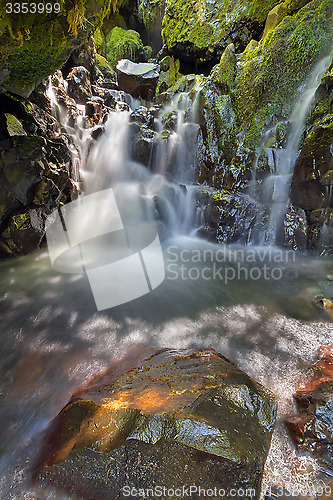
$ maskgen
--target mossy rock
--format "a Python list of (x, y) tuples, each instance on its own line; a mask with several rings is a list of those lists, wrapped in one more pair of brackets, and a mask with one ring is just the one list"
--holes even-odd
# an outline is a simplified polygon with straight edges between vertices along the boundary
[(230, 44), (225, 50), (218, 65), (214, 66), (210, 74), (211, 80), (219, 86), (221, 90), (224, 94), (229, 94), (233, 88), (236, 66), (236, 61), (235, 49), (234, 44)]
[(21, 136), (26, 135), (26, 133), (20, 120), (18, 120), (14, 115), (7, 113), (5, 114), (7, 125), (7, 129), (10, 136), (12, 136), (16, 135)]
[(174, 85), (182, 76), (180, 72), (180, 64), (179, 60), (171, 56), (165, 56), (160, 62), (160, 72), (157, 89), (156, 93), (158, 94), (164, 92)]
[(333, 28), (333, 3), (329, 0), (314, 0), (299, 11), (294, 17), (288, 16), (273, 30), (268, 33), (257, 46), (244, 52), (237, 67), (235, 82), (235, 88), (232, 94), (233, 105), (245, 136), (245, 146), (255, 148), (263, 131), (271, 126), (273, 118), (284, 119), (288, 118), (301, 86), (309, 75), (320, 58), (328, 54), (332, 44)]
[(6, 14), (3, 8), (0, 17), (0, 91), (8, 90), (21, 96), (28, 97), (36, 86), (45, 78), (64, 65), (71, 53), (75, 50), (86, 40), (92, 28), (102, 22), (103, 18), (109, 12), (111, 4), (110, 0), (97, 0), (93, 2), (86, 0), (76, 0), (72, 2), (68, 0), (63, 0), (60, 14)]
[(169, 50), (177, 50), (182, 57), (199, 62), (213, 60), (220, 57), (224, 49), (229, 43), (234, 42), (237, 50), (243, 50), (251, 38), (259, 36), (263, 29), (266, 18), (271, 9), (280, 2), (273, 0), (245, 0), (241, 2), (228, 1), (216, 3), (212, 3), (207, 0), (166, 0), (166, 7), (162, 25), (162, 37)]
[(96, 57), (96, 64), (97, 68), (102, 74), (105, 77), (115, 81), (116, 79), (116, 73), (115, 71), (108, 62), (107, 59), (99, 54), (96, 54), (95, 59)]
[(116, 67), (118, 61), (122, 59), (128, 59), (134, 62), (137, 62), (143, 50), (143, 44), (138, 33), (132, 30), (125, 30), (119, 27), (115, 27), (112, 31), (106, 38), (106, 58), (112, 68)]

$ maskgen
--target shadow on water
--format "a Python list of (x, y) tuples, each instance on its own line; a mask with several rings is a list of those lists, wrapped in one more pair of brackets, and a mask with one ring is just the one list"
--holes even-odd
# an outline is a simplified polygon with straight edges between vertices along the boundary
[[(0, 306), (1, 344), (0, 357), (1, 393), (0, 427), (2, 491), (6, 492), (10, 488), (24, 489), (42, 434), (48, 423), (67, 402), (71, 394), (86, 378), (107, 365), (112, 356), (118, 357), (133, 345), (160, 346), (179, 348), (195, 347), (216, 349), (275, 392), (289, 384), (290, 396), (295, 379), (288, 380), (302, 364), (306, 363), (320, 344), (331, 342), (333, 328), (320, 309), (311, 304), (311, 299), (318, 293), (320, 281), (324, 283), (330, 271), (330, 262), (299, 255), (289, 261), (274, 262), (274, 253), (261, 259), (263, 249), (242, 249), (243, 255), (235, 252), (240, 248), (218, 247), (196, 239), (180, 238), (165, 244), (166, 278), (162, 285), (144, 297), (112, 309), (97, 312), (87, 277), (83, 275), (60, 274), (52, 268), (46, 252), (0, 264)], [(245, 279), (245, 268), (249, 271), (254, 267), (261, 267), (266, 263), (268, 270), (283, 268), (282, 279)], [(218, 261), (212, 262), (209, 257), (198, 262), (205, 249), (220, 252)], [(246, 263), (245, 252), (256, 252), (256, 262)], [(235, 279), (226, 279), (226, 268), (235, 270)], [(243, 269), (239, 280), (237, 275), (239, 263)], [(212, 270), (214, 266), (221, 271), (214, 276)]]

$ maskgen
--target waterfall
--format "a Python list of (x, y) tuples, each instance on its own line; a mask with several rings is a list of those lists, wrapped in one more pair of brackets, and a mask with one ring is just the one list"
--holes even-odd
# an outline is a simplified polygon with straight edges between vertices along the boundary
[(260, 150), (256, 157), (249, 191), (250, 195), (257, 198), (263, 207), (256, 221), (256, 231), (251, 240), (260, 245), (276, 245), (288, 209), (290, 188), (293, 175), (293, 170), (298, 155), (301, 138), (305, 128), (307, 118), (313, 104), (315, 93), (332, 57), (328, 56), (323, 59), (316, 65), (307, 82), (300, 88), (301, 96), (294, 107), (289, 120), (289, 133), (285, 148), (267, 148), (268, 161), (271, 173), (265, 179), (260, 186), (256, 186), (256, 173), (261, 152), (270, 137), (274, 136), (278, 125), (270, 129), (265, 133)]
[[(192, 102), (185, 93), (176, 95), (168, 106), (163, 108), (156, 106), (158, 112), (155, 116), (153, 127), (154, 131), (149, 165), (144, 165), (135, 160), (133, 153), (133, 126), (132, 113), (141, 103), (123, 92), (113, 90), (112, 95), (117, 100), (128, 103), (128, 109), (119, 108), (109, 113), (105, 127), (105, 131), (96, 141), (92, 141), (90, 130), (86, 128), (82, 119), (82, 112), (73, 129), (69, 127), (57, 102), (55, 93), (50, 82), (48, 92), (54, 116), (61, 119), (63, 125), (71, 136), (74, 144), (74, 162), (78, 155), (81, 159), (80, 175), (82, 183), (82, 193), (86, 196), (112, 187), (125, 225), (138, 225), (143, 222), (154, 224), (162, 238), (174, 235), (190, 235), (196, 233), (196, 227), (202, 226), (202, 213), (196, 211), (195, 202), (195, 193), (198, 188), (193, 185), (194, 170), (193, 165), (199, 128), (195, 121), (194, 114), (191, 110)], [(92, 207), (91, 213), (86, 215), (91, 223), (98, 224), (101, 216), (100, 206)], [(164, 118), (167, 114), (172, 118), (173, 124), (168, 131), (165, 127)]]

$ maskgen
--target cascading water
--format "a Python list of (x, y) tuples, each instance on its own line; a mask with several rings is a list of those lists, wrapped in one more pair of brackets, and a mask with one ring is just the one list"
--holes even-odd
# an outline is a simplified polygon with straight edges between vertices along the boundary
[[(156, 129), (151, 155), (149, 169), (134, 160), (131, 154), (132, 129), (134, 124), (131, 120), (131, 111), (113, 112), (109, 114), (104, 133), (86, 156), (81, 174), (83, 182), (83, 190), (85, 194), (91, 194), (110, 187), (114, 190), (121, 213), (127, 224), (133, 225), (148, 221), (152, 223), (160, 221), (159, 229), (161, 236), (176, 234), (189, 234), (196, 231), (195, 225), (201, 223), (197, 218), (194, 195), (196, 187), (192, 185), (193, 177), (193, 161), (195, 154), (196, 140), (199, 127), (193, 122), (184, 120), (185, 111), (191, 107), (191, 101), (184, 96), (177, 96), (167, 110), (162, 109), (156, 119)], [(163, 116), (167, 113), (174, 116), (175, 129), (171, 131), (167, 142), (163, 136)], [(91, 218), (98, 222), (99, 207), (96, 207), (96, 212), (91, 214)]]
[[(316, 91), (331, 60), (331, 55), (323, 59), (316, 65), (307, 82), (300, 90), (301, 96), (295, 106), (289, 120), (289, 131), (285, 147), (266, 150), (271, 174), (267, 176), (260, 186), (256, 186), (256, 172), (261, 151), (257, 155), (254, 167), (249, 194), (260, 202), (263, 207), (256, 223), (256, 229), (251, 239), (256, 244), (273, 246), (279, 243), (279, 236), (288, 208), (290, 187), (293, 175), (293, 169), (298, 155), (300, 142)], [(266, 132), (263, 142), (264, 146), (275, 133), (279, 124)]]

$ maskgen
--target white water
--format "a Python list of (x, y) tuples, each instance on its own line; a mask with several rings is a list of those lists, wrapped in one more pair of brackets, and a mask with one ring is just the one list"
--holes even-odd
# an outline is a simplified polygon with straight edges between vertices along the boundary
[[(307, 81), (300, 90), (300, 97), (293, 110), (289, 120), (289, 130), (287, 142), (285, 147), (273, 150), (267, 149), (271, 174), (266, 177), (257, 195), (255, 194), (256, 174), (257, 165), (260, 154), (260, 151), (256, 157), (250, 189), (250, 195), (258, 198), (259, 202), (265, 207), (268, 214), (268, 220), (267, 225), (262, 221), (263, 213), (257, 224), (260, 228), (259, 241), (259, 245), (274, 245), (278, 244), (278, 236), (284, 221), (288, 207), (290, 187), (293, 175), (294, 166), (298, 155), (300, 142), (302, 135), (304, 131), (307, 118), (311, 109), (316, 91), (327, 68), (331, 60), (331, 55), (320, 61), (315, 67)], [(263, 144), (265, 144), (268, 138), (274, 134), (276, 127), (266, 132)]]
[[(106, 131), (84, 162), (83, 181), (86, 194), (112, 186), (117, 194), (121, 212), (126, 214), (126, 222), (154, 221), (164, 238), (167, 278), (161, 286), (148, 295), (131, 303), (97, 313), (87, 278), (80, 275), (62, 275), (52, 269), (47, 254), (40, 253), (0, 265), (0, 299), (2, 343), (0, 365), (2, 373), (0, 421), (1, 437), (0, 484), (1, 498), (23, 499), (31, 497), (59, 499), (64, 497), (61, 493), (48, 491), (29, 492), (30, 469), (38, 453), (42, 431), (67, 402), (70, 396), (86, 377), (105, 367), (111, 357), (120, 357), (134, 345), (181, 348), (213, 348), (227, 357), (275, 393), (279, 402), (279, 416), (267, 467), (266, 483), (271, 485), (302, 484), (314, 477), (317, 467), (314, 461), (306, 459), (310, 467), (307, 473), (298, 473), (295, 468), (300, 463), (283, 427), (282, 415), (293, 411), (292, 392), (299, 377), (314, 358), (319, 345), (332, 342), (333, 328), (311, 304), (311, 300), (319, 291), (318, 283), (323, 282), (327, 288), (326, 275), (332, 273), (330, 263), (301, 256), (288, 260), (285, 253), (264, 254), (264, 248), (257, 249), (256, 262), (252, 264), (241, 259), (249, 250), (212, 245), (190, 237), (195, 216), (191, 199), (194, 188), (190, 188), (192, 144), (186, 149), (193, 130), (192, 125), (184, 122), (184, 108), (179, 111), (176, 130), (169, 145), (160, 140), (163, 156), (155, 155), (154, 173), (131, 160), (129, 142), (129, 112), (113, 113), (107, 122)], [(254, 266), (283, 267), (282, 279), (246, 279), (245, 273), (226, 281), (226, 268), (235, 269), (240, 262), (249, 272)], [(206, 268), (213, 269), (213, 262), (188, 261), (194, 250), (226, 253), (226, 260), (218, 261), (223, 275), (207, 280), (201, 271)], [(88, 150), (85, 144), (87, 138), (84, 134), (76, 143), (83, 157)], [(90, 216), (97, 222), (100, 215), (97, 208)], [(174, 182), (175, 177), (187, 184), (186, 189)], [(274, 260), (274, 255), (282, 255), (282, 263)]]

